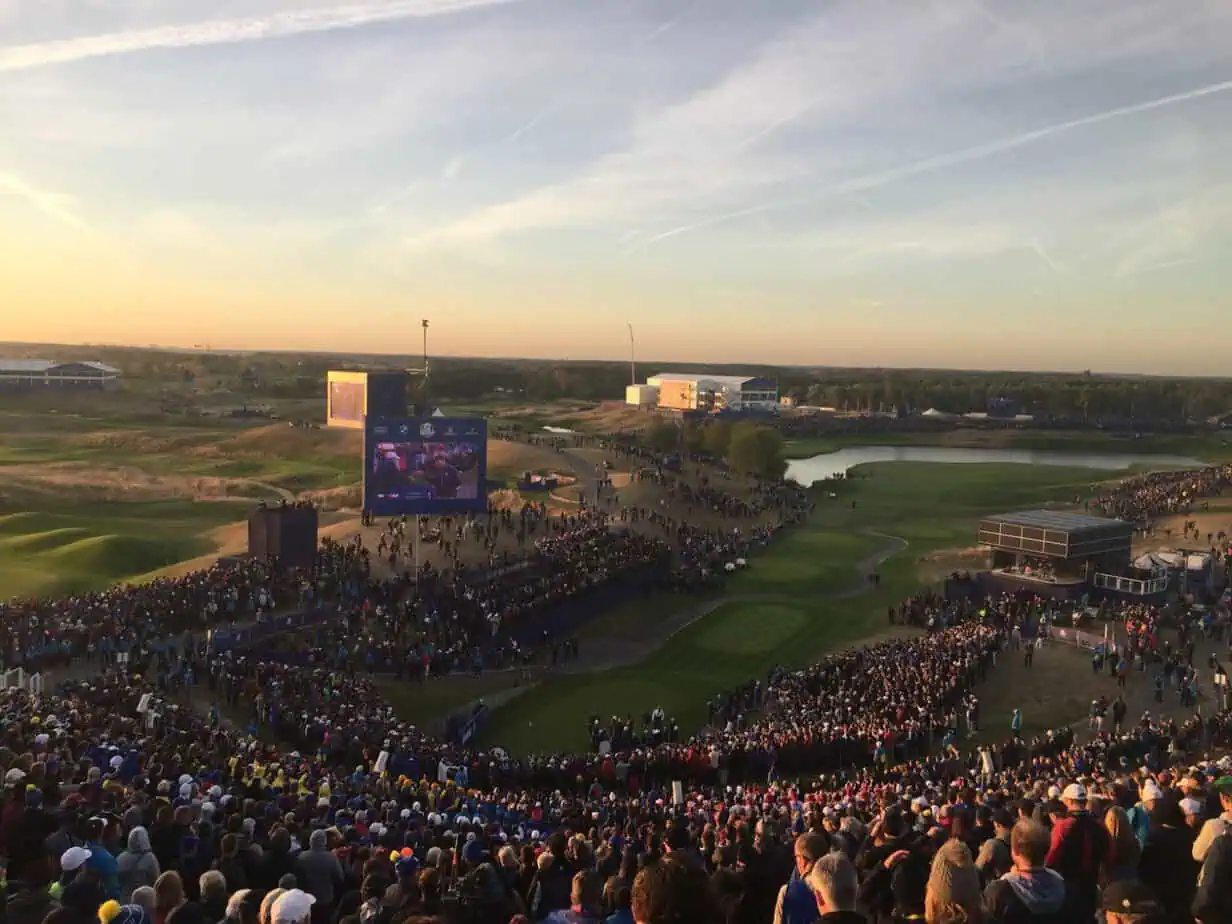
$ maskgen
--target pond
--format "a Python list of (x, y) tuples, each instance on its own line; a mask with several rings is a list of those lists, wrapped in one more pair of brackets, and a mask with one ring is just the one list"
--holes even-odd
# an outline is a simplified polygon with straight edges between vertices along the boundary
[(1000, 463), (1078, 467), (1112, 472), (1126, 470), (1133, 466), (1147, 465), (1162, 469), (1173, 468), (1200, 468), (1206, 464), (1197, 459), (1179, 456), (1151, 454), (1105, 453), (940, 447), (868, 446), (845, 448), (835, 452), (789, 461), (786, 477), (803, 484), (840, 476), (853, 467), (868, 463), (891, 462), (916, 462), (957, 464)]

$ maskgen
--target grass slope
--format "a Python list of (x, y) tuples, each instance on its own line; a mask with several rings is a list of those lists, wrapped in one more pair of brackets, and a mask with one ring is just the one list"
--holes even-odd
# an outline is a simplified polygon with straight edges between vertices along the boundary
[[(803, 666), (828, 651), (883, 633), (887, 609), (920, 589), (917, 559), (931, 550), (973, 545), (978, 516), (1057, 501), (1068, 501), (1091, 490), (1093, 473), (1090, 469), (1016, 465), (886, 463), (861, 467), (854, 479), (826, 487), (839, 497), (819, 499), (819, 509), (807, 526), (755, 559), (749, 573), (732, 582), (731, 593), (782, 594), (783, 600), (728, 603), (676, 635), (642, 664), (613, 670), (552, 678), (496, 710), (481, 739), (522, 753), (584, 747), (586, 722), (591, 713), (636, 715), (660, 705), (690, 732), (705, 723), (707, 698), (762, 675), (774, 665)], [(861, 533), (873, 530), (905, 539), (910, 546), (881, 565), (881, 584), (871, 592), (840, 600), (823, 596), (859, 584), (854, 565), (884, 542)]]
[(210, 551), (212, 545), (205, 533), (223, 523), (234, 521), (241, 512), (232, 504), (159, 503), (96, 504), (0, 514), (0, 601), (16, 597), (47, 596), (97, 590)]

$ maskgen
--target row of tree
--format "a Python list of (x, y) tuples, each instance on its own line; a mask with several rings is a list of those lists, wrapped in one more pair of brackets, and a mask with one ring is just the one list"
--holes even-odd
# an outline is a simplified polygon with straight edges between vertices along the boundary
[(643, 438), (648, 446), (664, 454), (680, 452), (703, 453), (725, 460), (730, 467), (739, 472), (765, 478), (777, 478), (783, 475), (787, 467), (782, 434), (774, 428), (747, 421), (735, 422), (719, 419), (702, 422), (694, 421), (677, 421), (655, 418), (646, 429)]
[[(848, 369), (717, 365), (699, 367), (711, 373), (768, 377), (778, 382), (780, 392), (801, 402), (849, 411), (897, 411), (909, 415), (933, 408), (952, 413), (986, 411), (1000, 399), (1024, 414), (1073, 420), (1202, 421), (1232, 412), (1232, 379), (1142, 377), (1063, 373), (970, 372), (935, 370)], [(52, 347), (34, 345), (7, 352), (56, 359), (97, 359), (119, 366), (127, 380), (223, 389), (263, 398), (322, 398), (327, 371), (338, 368), (406, 368), (421, 365), (419, 357), (373, 357), (283, 353), (239, 353), (84, 346)], [(480, 402), (504, 395), (520, 401), (580, 400), (620, 400), (629, 381), (629, 366), (622, 362), (562, 362), (542, 360), (438, 358), (431, 361), (431, 397), (437, 401)], [(646, 367), (646, 372), (687, 371), (681, 364)]]

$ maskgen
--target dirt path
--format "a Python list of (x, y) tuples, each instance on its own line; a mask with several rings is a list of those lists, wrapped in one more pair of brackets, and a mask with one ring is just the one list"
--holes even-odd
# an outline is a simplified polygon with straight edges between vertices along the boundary
[[(276, 500), (291, 503), (296, 500), (296, 495), (288, 489), (255, 479), (247, 478), (230, 478), (229, 482), (256, 488), (273, 496)], [(201, 501), (229, 501), (238, 499), (233, 496), (202, 496), (194, 499)]]

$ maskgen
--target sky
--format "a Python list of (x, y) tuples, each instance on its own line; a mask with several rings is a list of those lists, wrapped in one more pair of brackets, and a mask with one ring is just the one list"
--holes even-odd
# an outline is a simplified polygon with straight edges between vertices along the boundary
[(417, 351), (425, 318), (430, 318), (433, 354), (624, 358), (632, 323), (640, 356), (676, 361), (1047, 369), (1228, 375), (1232, 308), (1232, 4), (1224, 0), (620, 0), (0, 0), (0, 339), (381, 352)]

